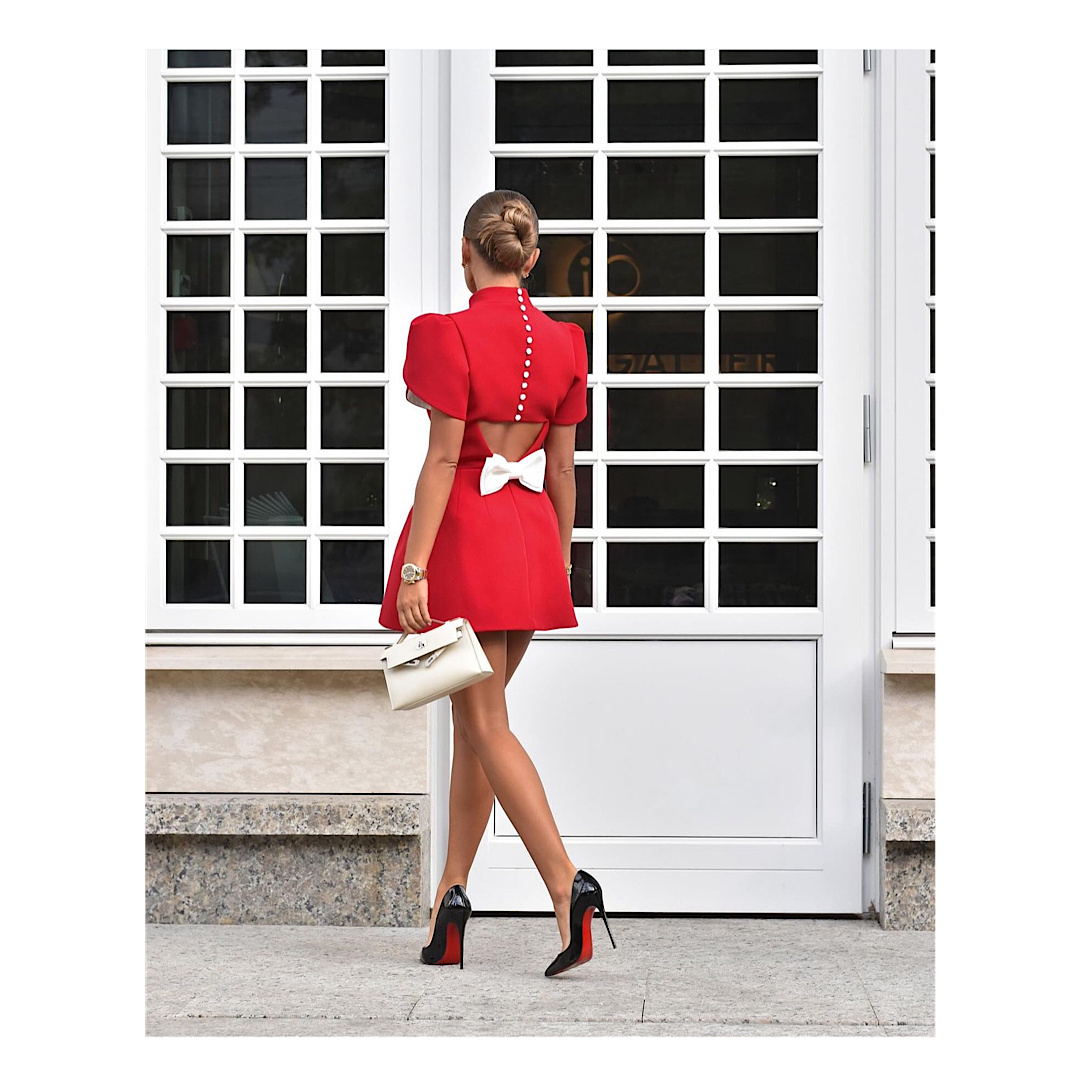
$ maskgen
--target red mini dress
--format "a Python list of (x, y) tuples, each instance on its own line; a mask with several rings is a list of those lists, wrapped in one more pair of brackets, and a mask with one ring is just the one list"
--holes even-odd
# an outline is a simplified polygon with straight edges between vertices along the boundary
[[(577, 424), (586, 418), (587, 353), (584, 332), (578, 324), (558, 322), (534, 307), (525, 288), (491, 286), (472, 294), (468, 309), (450, 314), (422, 314), (411, 323), (403, 371), (407, 400), (430, 411), (432, 407), (466, 422), (451, 494), (428, 560), (428, 613), (434, 621), (466, 616), (474, 630), (517, 629), (545, 630), (578, 626), (564, 563), (556, 511), (543, 485), (543, 444), (551, 424)], [(518, 462), (508, 462), (489, 448), (478, 425), (478, 420), (544, 422), (535, 440)], [(401, 632), (396, 605), (413, 511), (411, 507), (396, 544), (379, 616), (379, 625)]]

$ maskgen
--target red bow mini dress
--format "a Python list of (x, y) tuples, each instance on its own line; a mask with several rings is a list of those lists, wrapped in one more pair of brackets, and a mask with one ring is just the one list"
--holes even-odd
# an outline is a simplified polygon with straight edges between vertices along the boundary
[[(578, 626), (564, 562), (556, 512), (543, 484), (545, 455), (542, 447), (551, 424), (575, 424), (586, 419), (587, 352), (584, 332), (578, 324), (558, 322), (534, 307), (524, 288), (492, 286), (473, 293), (468, 309), (450, 314), (422, 314), (411, 323), (403, 371), (407, 400), (430, 411), (432, 407), (466, 422), (453, 485), (428, 562), (428, 613), (434, 621), (466, 616), (474, 630), (517, 629), (545, 630)], [(489, 449), (478, 420), (544, 423), (528, 451), (514, 463)], [(395, 548), (379, 616), (379, 625), (402, 632), (395, 607), (413, 512), (410, 508)]]

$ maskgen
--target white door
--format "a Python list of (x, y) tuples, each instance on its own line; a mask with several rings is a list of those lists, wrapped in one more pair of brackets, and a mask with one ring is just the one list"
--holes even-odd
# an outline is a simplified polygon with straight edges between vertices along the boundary
[[(859, 51), (451, 53), (450, 220), (454, 239), (472, 199), (496, 186), (529, 194), (541, 218), (541, 259), (529, 291), (543, 310), (584, 324), (590, 344), (589, 419), (579, 427), (577, 462), (579, 507), (572, 552), (578, 629), (537, 634), (507, 693), (512, 726), (538, 766), (573, 862), (599, 875), (612, 911), (857, 912), (861, 909), (862, 687), (872, 601), (862, 419), (872, 357), (869, 142), (864, 134), (868, 90)], [(469, 885), (477, 910), (547, 910), (548, 896), (506, 814), (496, 806)], [(447, 266), (452, 310), (468, 304), (452, 243)], [(449, 776), (444, 760), (438, 777), (437, 808)]]

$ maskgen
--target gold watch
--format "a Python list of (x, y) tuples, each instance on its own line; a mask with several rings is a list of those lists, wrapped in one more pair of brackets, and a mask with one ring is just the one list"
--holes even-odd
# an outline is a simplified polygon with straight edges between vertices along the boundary
[(427, 575), (427, 569), (410, 562), (403, 563), (401, 571), (401, 577), (404, 582), (413, 583), (426, 579)]

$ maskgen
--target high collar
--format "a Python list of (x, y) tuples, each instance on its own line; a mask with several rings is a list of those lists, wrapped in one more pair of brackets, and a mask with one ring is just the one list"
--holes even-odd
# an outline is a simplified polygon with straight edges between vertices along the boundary
[[(470, 296), (469, 301), (470, 308), (477, 304), (486, 303), (518, 304), (518, 292), (517, 287), (503, 286), (489, 286), (478, 290)], [(529, 302), (528, 291), (522, 287), (521, 294), (524, 302)]]

